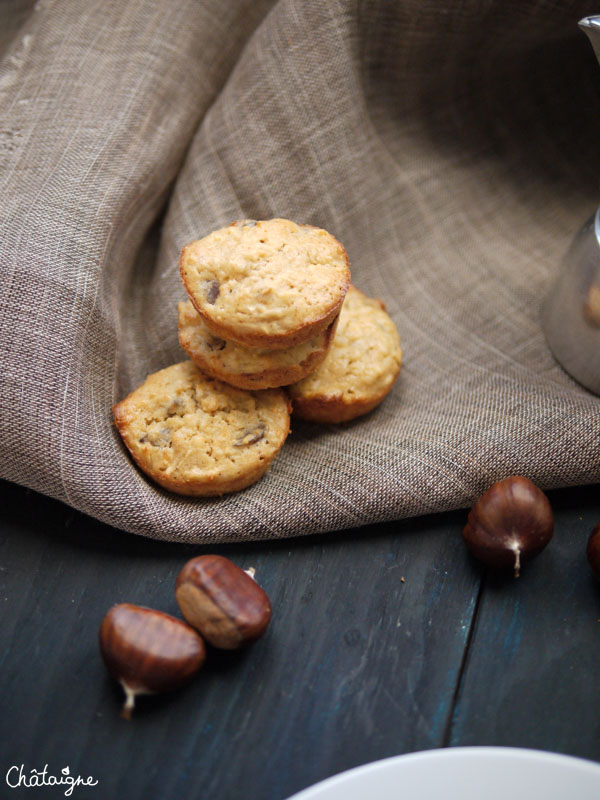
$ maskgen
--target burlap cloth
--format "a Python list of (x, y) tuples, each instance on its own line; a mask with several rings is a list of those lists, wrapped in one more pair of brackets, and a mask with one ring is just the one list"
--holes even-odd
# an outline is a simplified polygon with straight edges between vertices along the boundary
[[(469, 505), (494, 479), (521, 472), (545, 488), (600, 481), (600, 400), (567, 377), (547, 349), (539, 321), (540, 304), (572, 236), (599, 202), (600, 68), (576, 20), (599, 10), (593, 3), (541, 0), (366, 0), (359, 2), (328, 0), (40, 0), (36, 3), (1, 0), (2, 64), (0, 79), (1, 282), (0, 289), (0, 476), (56, 497), (112, 525), (152, 537), (201, 542), (287, 536), (342, 528)], [(239, 494), (212, 500), (192, 500), (170, 495), (149, 482), (132, 464), (112, 424), (111, 406), (153, 371), (185, 358), (176, 341), (176, 301), (185, 297), (176, 269), (181, 246), (239, 217), (265, 218), (280, 216), (325, 227), (345, 244), (358, 288), (384, 299), (402, 337), (405, 361), (399, 382), (383, 405), (369, 416), (342, 427), (297, 423), (280, 456), (262, 482)]]

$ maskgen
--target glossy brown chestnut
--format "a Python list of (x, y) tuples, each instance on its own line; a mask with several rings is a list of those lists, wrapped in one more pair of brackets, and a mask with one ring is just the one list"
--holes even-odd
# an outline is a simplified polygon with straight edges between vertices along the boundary
[(498, 568), (513, 567), (515, 578), (519, 576), (521, 563), (539, 553), (548, 543), (552, 537), (554, 524), (552, 509), (546, 495), (527, 478), (520, 476), (512, 476), (496, 483), (486, 491), (471, 510), (463, 534), (466, 543), (473, 555), (487, 565)]
[(186, 683), (198, 672), (205, 660), (205, 645), (199, 634), (183, 621), (159, 611), (127, 603), (114, 605), (107, 613), (102, 622), (99, 635), (101, 652), (108, 671), (122, 686), (126, 695), (122, 715), (129, 720), (135, 701), (135, 697), (140, 694), (162, 693), (179, 687)]
[(271, 616), (271, 608), (268, 596), (249, 574), (226, 558), (216, 555), (207, 555), (194, 558), (185, 564), (176, 580), (176, 598), (184, 617), (212, 646), (223, 649), (236, 649), (260, 637), (265, 631)]
[(588, 540), (587, 547), (587, 558), (593, 573), (598, 580), (600, 580), (600, 524), (598, 524), (593, 529)]

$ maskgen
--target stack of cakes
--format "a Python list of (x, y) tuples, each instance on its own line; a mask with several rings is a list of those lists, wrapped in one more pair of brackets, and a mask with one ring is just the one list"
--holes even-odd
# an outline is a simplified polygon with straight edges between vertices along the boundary
[(401, 354), (398, 334), (383, 305), (351, 287), (347, 255), (341, 244), (325, 230), (280, 219), (266, 221), (242, 220), (187, 245), (181, 253), (180, 272), (189, 300), (179, 304), (179, 341), (192, 361), (175, 365), (148, 377), (145, 383), (114, 408), (117, 427), (136, 462), (151, 477), (170, 491), (199, 496), (233, 492), (253, 483), (266, 472), (289, 432), (290, 396), (297, 415), (313, 421), (338, 422), (349, 420), (374, 408), (390, 390), (400, 370)]

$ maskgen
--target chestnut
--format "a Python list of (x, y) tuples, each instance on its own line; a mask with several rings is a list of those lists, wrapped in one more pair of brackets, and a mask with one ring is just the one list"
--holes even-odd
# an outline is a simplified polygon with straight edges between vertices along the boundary
[(522, 476), (512, 476), (496, 483), (485, 492), (471, 510), (463, 534), (466, 544), (475, 557), (489, 566), (499, 568), (513, 567), (516, 578), (520, 573), (521, 563), (539, 553), (548, 543), (552, 537), (554, 524), (552, 509), (546, 495), (527, 478)]
[(129, 719), (135, 704), (135, 697), (140, 694), (162, 693), (178, 688), (186, 683), (197, 673), (204, 663), (206, 649), (203, 641), (196, 631), (181, 620), (159, 611), (127, 603), (114, 605), (107, 613), (101, 624), (99, 635), (101, 653), (108, 671), (121, 684), (126, 696), (121, 716)]
[(229, 650), (235, 649), (259, 638), (266, 629), (271, 617), (271, 607), (267, 594), (255, 581), (253, 577), (225, 557), (214, 555), (203, 555), (188, 561), (181, 570), (176, 581), (176, 598), (184, 618), (214, 647)]
[(595, 577), (600, 581), (600, 523), (595, 526), (590, 535), (587, 544), (587, 548), (586, 552), (588, 561)]

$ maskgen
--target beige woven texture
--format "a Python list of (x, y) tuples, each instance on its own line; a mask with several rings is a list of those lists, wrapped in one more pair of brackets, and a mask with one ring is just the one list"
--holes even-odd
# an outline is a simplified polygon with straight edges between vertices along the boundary
[[(540, 306), (569, 241), (599, 202), (600, 69), (576, 20), (599, 9), (590, 3), (543, 0), (371, 0), (344, 2), (313, 0), (63, 0), (16, 3), (0, 0), (3, 23), (0, 80), (0, 167), (2, 233), (0, 239), (0, 475), (64, 501), (112, 525), (156, 538), (203, 542), (298, 535), (467, 506), (492, 482), (511, 473), (523, 473), (545, 488), (600, 481), (600, 400), (565, 375), (546, 347), (539, 321)], [(393, 392), (374, 413), (342, 427), (297, 423), (280, 456), (262, 482), (239, 494), (211, 500), (192, 500), (170, 495), (149, 482), (133, 465), (112, 423), (111, 406), (152, 372), (184, 358), (177, 341), (176, 302), (185, 298), (176, 267), (180, 247), (237, 218), (281, 216), (326, 228), (347, 247), (355, 283), (366, 293), (384, 299), (402, 337), (404, 367)]]

